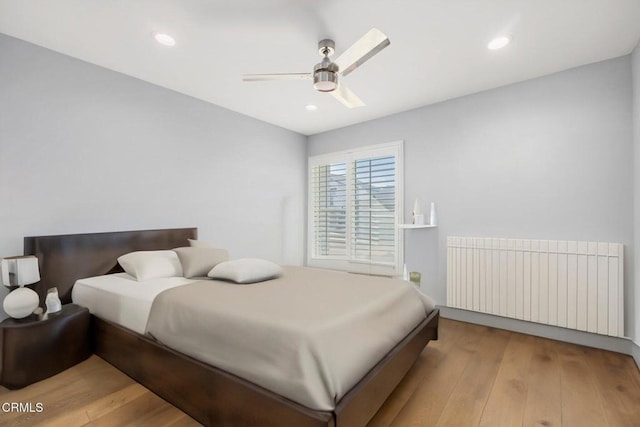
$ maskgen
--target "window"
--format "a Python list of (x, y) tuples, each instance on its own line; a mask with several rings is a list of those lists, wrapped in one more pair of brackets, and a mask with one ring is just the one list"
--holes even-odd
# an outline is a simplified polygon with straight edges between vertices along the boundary
[(402, 170), (402, 141), (312, 157), (309, 160), (309, 208), (308, 265), (364, 273), (396, 275), (401, 273), (402, 257), (402, 236), (397, 227), (402, 218), (403, 195)]

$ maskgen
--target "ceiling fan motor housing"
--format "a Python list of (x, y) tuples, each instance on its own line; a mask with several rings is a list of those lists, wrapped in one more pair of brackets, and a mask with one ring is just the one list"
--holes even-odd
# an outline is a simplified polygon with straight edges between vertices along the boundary
[(339, 67), (326, 56), (322, 61), (314, 66), (313, 79), (314, 77), (314, 88), (319, 91), (324, 92), (331, 92), (337, 88)]
[(333, 40), (329, 39), (324, 39), (318, 42), (318, 51), (321, 56), (326, 56), (324, 57), (332, 56), (335, 51), (335, 43)]

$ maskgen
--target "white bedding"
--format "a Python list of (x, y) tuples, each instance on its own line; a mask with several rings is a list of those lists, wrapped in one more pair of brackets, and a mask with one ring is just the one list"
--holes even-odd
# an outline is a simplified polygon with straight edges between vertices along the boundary
[(163, 278), (155, 279), (139, 282), (131, 276), (125, 273), (115, 274), (77, 280), (72, 291), (72, 301), (77, 304), (88, 308), (91, 313), (101, 318), (115, 323), (132, 330), (140, 334), (144, 334), (152, 303), (156, 296), (164, 290), (194, 282), (194, 280), (179, 277)]

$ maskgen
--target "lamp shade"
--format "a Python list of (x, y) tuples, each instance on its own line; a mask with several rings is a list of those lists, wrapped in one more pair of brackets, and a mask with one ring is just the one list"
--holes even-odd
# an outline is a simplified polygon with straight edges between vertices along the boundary
[(37, 257), (33, 256), (19, 256), (15, 257), (3, 258), (1, 261), (1, 276), (3, 285), (8, 286), (22, 286), (35, 283), (39, 281), (40, 277)]

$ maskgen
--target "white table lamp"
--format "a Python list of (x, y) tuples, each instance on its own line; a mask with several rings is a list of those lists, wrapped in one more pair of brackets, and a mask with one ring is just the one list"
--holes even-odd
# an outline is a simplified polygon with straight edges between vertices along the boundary
[(5, 298), (3, 304), (4, 311), (10, 316), (17, 319), (24, 318), (32, 314), (39, 304), (39, 298), (36, 292), (23, 286), (38, 282), (40, 279), (37, 256), (17, 256), (17, 257), (2, 258), (0, 265), (2, 284), (5, 286), (19, 286), (19, 288), (9, 293)]

